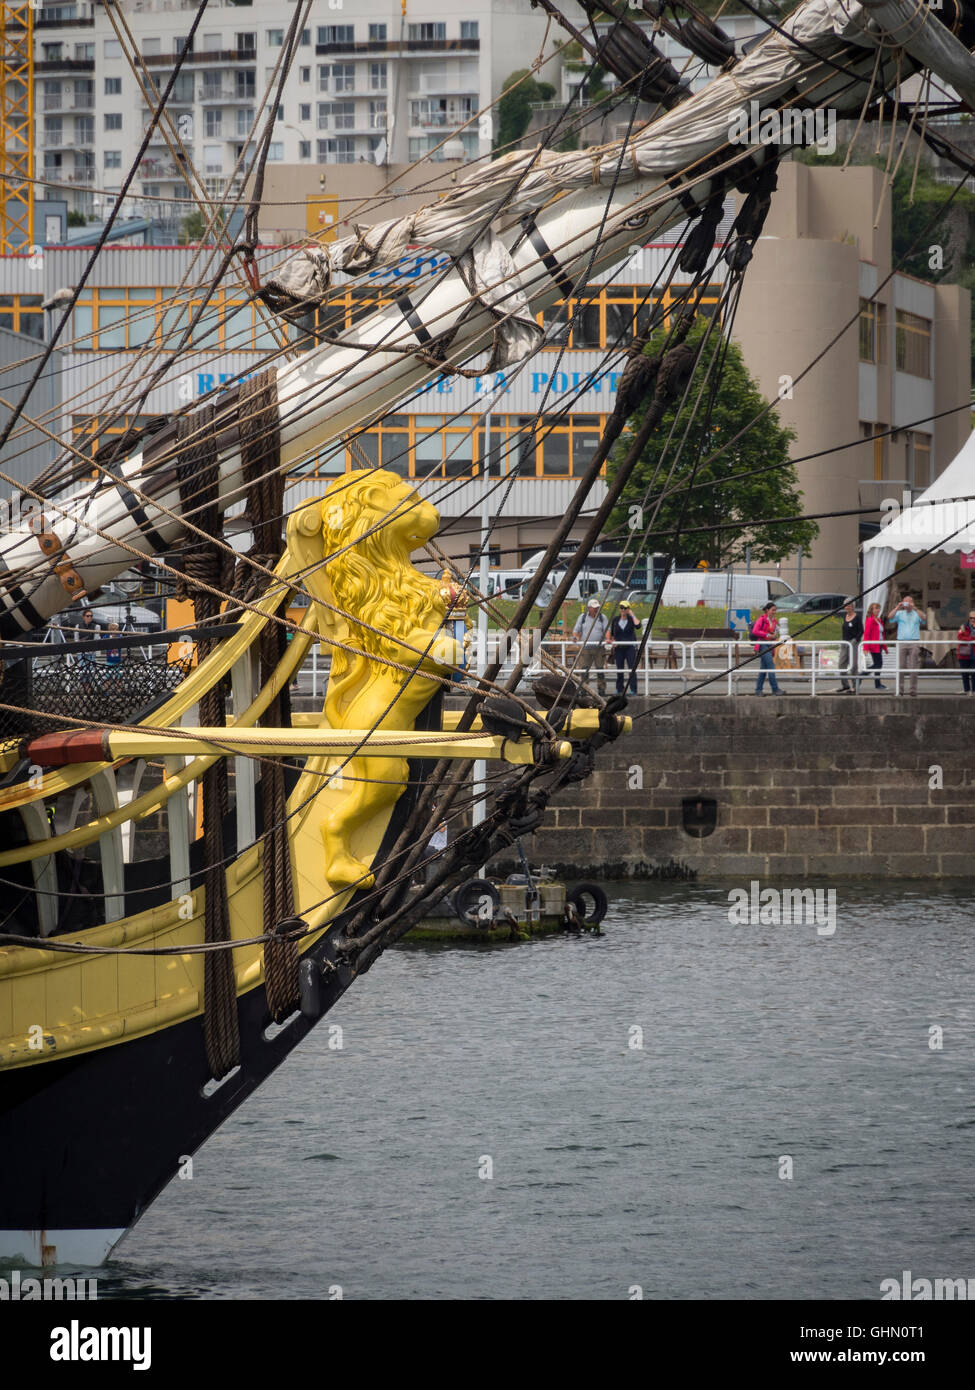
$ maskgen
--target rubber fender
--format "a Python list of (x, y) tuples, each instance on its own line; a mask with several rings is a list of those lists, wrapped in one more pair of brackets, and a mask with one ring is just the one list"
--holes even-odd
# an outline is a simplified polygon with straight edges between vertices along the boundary
[(585, 882), (577, 885), (566, 895), (566, 903), (574, 904), (580, 922), (587, 926), (598, 926), (604, 918), (608, 909), (608, 901), (604, 890), (597, 884)]
[(456, 916), (467, 926), (490, 925), (497, 916), (500, 905), (500, 896), (496, 887), (490, 880), (478, 878), (463, 882), (453, 893), (453, 903)]

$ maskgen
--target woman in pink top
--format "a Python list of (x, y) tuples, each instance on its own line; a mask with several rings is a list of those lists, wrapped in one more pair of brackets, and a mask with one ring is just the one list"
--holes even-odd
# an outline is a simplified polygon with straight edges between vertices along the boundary
[(879, 673), (882, 668), (883, 655), (888, 649), (883, 640), (883, 629), (879, 616), (881, 605), (873, 602), (868, 609), (864, 625), (864, 633), (862, 645), (863, 650), (870, 655), (874, 677), (875, 689), (886, 691), (887, 687), (879, 679)]
[(775, 603), (769, 602), (763, 608), (752, 628), (751, 635), (755, 639), (755, 650), (760, 654), (760, 668), (755, 691), (755, 695), (761, 695), (766, 674), (768, 675), (771, 692), (775, 695), (780, 694), (775, 673), (773, 651), (778, 629)]

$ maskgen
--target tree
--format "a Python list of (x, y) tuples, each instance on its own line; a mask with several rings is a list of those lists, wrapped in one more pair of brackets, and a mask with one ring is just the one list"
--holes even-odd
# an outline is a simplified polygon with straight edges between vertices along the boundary
[[(747, 546), (753, 561), (766, 564), (782, 559), (800, 547), (808, 549), (820, 530), (816, 523), (800, 519), (804, 501), (788, 449), (796, 434), (781, 425), (776, 409), (769, 410), (711, 462), (709, 456), (745, 428), (764, 407), (765, 400), (747, 369), (740, 348), (732, 341), (725, 350), (724, 340), (714, 331), (707, 343), (680, 412), (668, 409), (641, 454), (609, 523), (622, 534), (652, 532), (640, 548), (649, 553), (676, 553), (695, 565), (703, 561), (717, 570), (745, 562)], [(646, 406), (635, 413), (607, 463), (612, 479), (645, 415)], [(708, 418), (709, 389), (714, 377), (707, 370), (717, 350), (724, 350), (724, 362), (712, 409)], [(756, 528), (752, 520), (765, 517), (795, 517), (786, 524)], [(699, 346), (707, 325), (699, 321), (688, 335), (688, 344)], [(645, 352), (653, 355), (665, 345), (665, 335), (662, 331), (650, 340)], [(664, 501), (653, 521), (656, 498), (663, 489), (680, 489)], [(671, 479), (667, 479), (686, 429), (688, 434)], [(694, 405), (704, 376), (708, 381), (696, 411)], [(731, 522), (728, 529), (709, 531), (695, 529)], [(681, 490), (681, 483), (689, 483), (696, 463), (692, 490)], [(760, 468), (766, 470), (749, 477), (731, 477)]]
[[(179, 232), (179, 241), (180, 245), (197, 244), (203, 240), (209, 220), (199, 209), (188, 214), (181, 220)], [(210, 240), (215, 242), (226, 220), (226, 213), (222, 208), (218, 213), (210, 234)]]
[(72, 227), (81, 227), (87, 225), (87, 220), (84, 214), (76, 210), (70, 210), (67, 214), (67, 226)]
[(533, 103), (549, 101), (555, 96), (555, 88), (550, 83), (539, 82), (530, 76), (528, 68), (512, 73), (504, 82), (498, 106), (498, 132), (494, 147), (495, 156), (510, 151), (522, 137), (527, 129), (531, 119)]

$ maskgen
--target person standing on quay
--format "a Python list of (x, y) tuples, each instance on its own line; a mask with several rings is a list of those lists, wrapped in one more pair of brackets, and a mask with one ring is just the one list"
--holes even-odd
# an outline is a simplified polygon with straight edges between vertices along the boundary
[(918, 671), (920, 667), (920, 637), (921, 617), (915, 607), (913, 597), (907, 593), (888, 615), (888, 620), (897, 626), (898, 671), (906, 671), (904, 693), (913, 696), (917, 696)]
[(781, 694), (775, 673), (773, 652), (778, 630), (775, 602), (769, 602), (763, 608), (758, 618), (753, 625), (751, 635), (755, 641), (755, 650), (760, 655), (760, 668), (755, 691), (755, 695), (762, 695), (764, 681), (767, 673), (771, 692), (774, 696)]
[(967, 693), (975, 693), (975, 608), (970, 613), (968, 621), (958, 630), (958, 662), (962, 673), (963, 691)]
[(868, 608), (864, 628), (863, 650), (870, 656), (874, 675), (874, 684), (876, 690), (886, 690), (887, 686), (880, 681), (879, 674), (882, 670), (883, 654), (889, 649), (883, 639), (883, 629), (880, 619), (880, 603), (871, 603)]
[(633, 614), (630, 605), (626, 600), (619, 603), (619, 614), (612, 619), (609, 632), (617, 669), (616, 694), (624, 693), (627, 667), (629, 669), (629, 692), (634, 695), (638, 693), (635, 665), (637, 644), (636, 637), (642, 621)]
[(850, 601), (845, 604), (842, 631), (842, 641), (848, 644), (851, 677), (842, 676), (840, 693), (857, 693), (859, 683), (857, 675), (859, 658), (859, 644), (864, 634), (863, 622), (856, 610), (854, 603)]
[(582, 642), (581, 651), (577, 659), (576, 671), (583, 683), (588, 684), (588, 677), (593, 664), (597, 662), (597, 690), (600, 695), (606, 695), (605, 674), (603, 667), (605, 643), (609, 625), (607, 620), (600, 610), (601, 606), (598, 599), (590, 598), (586, 609), (579, 616), (574, 627), (574, 636)]

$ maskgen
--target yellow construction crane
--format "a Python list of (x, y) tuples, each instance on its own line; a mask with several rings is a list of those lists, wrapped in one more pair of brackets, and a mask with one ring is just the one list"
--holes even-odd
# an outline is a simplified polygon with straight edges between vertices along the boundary
[(33, 90), (33, 9), (30, 3), (4, 3), (0, 0), (0, 171), (0, 255), (28, 254), (33, 243), (34, 197), (33, 166), (34, 97)]

